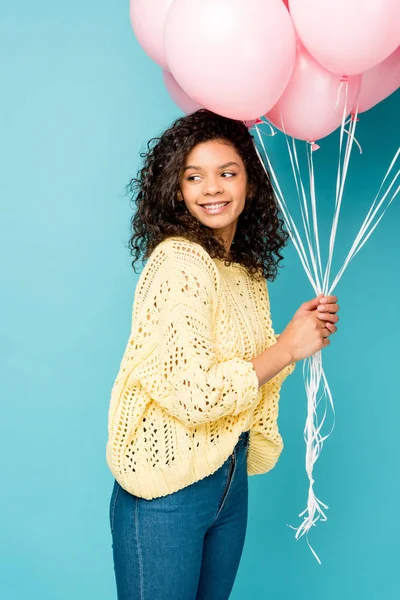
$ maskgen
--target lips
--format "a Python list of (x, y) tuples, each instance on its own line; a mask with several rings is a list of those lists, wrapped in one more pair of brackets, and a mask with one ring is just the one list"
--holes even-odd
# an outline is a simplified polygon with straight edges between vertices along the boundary
[(216, 202), (209, 202), (202, 204), (199, 205), (201, 206), (212, 206), (220, 204), (228, 204), (231, 202), (229, 201), (220, 201)]

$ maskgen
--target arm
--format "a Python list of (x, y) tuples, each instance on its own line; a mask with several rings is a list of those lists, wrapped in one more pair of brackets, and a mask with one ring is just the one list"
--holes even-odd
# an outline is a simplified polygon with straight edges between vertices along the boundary
[(288, 351), (277, 343), (275, 343), (260, 354), (252, 359), (251, 359), (259, 381), (259, 386), (262, 386), (266, 383), (271, 380), (286, 367), (288, 367), (292, 362), (292, 358)]
[[(213, 319), (217, 298), (215, 282), (215, 265), (207, 254), (200, 249), (195, 251), (190, 246), (186, 252), (184, 244), (177, 248), (172, 244), (164, 244), (154, 261), (154, 268), (150, 268), (145, 279), (148, 283), (148, 290), (138, 290), (138, 296), (144, 299), (143, 306), (137, 311), (132, 327), (131, 339), (136, 343), (136, 352), (141, 355), (137, 365), (129, 375), (127, 383), (130, 387), (140, 385), (149, 397), (166, 411), (189, 427), (217, 420), (229, 414), (236, 415), (257, 405), (262, 395), (256, 370), (260, 365), (236, 357), (226, 360), (219, 360), (213, 339)], [(273, 364), (278, 368), (278, 358)], [(267, 355), (277, 354), (275, 350)]]
[[(265, 473), (274, 468), (283, 449), (283, 441), (279, 431), (278, 422), (280, 393), (282, 384), (288, 375), (292, 373), (295, 368), (295, 363), (291, 363), (285, 367), (274, 377), (267, 382), (262, 388), (262, 399), (256, 407), (253, 413), (250, 429), (251, 433), (250, 449), (248, 463), (248, 474), (251, 475)], [(277, 343), (268, 349), (272, 349), (278, 345)]]
[[(250, 428), (250, 449), (248, 457), (248, 475), (265, 473), (274, 468), (283, 449), (283, 441), (279, 431), (278, 423), (279, 405), (281, 387), (286, 377), (294, 371), (295, 365), (290, 354), (285, 355), (285, 351), (278, 342), (280, 334), (275, 334), (271, 320), (268, 288), (266, 283), (265, 291), (260, 308), (262, 312), (268, 314), (266, 335), (273, 340), (271, 345), (265, 350), (265, 357), (269, 351), (271, 364), (267, 367), (267, 361), (261, 361), (260, 370), (260, 380), (262, 387), (262, 398), (253, 413)], [(269, 367), (270, 372), (266, 373)]]

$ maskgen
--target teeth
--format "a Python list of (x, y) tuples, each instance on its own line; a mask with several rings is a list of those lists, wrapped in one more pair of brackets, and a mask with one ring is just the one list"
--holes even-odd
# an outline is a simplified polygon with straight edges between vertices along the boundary
[(216, 204), (214, 204), (202, 205), (207, 208), (218, 208), (226, 205), (228, 203), (226, 202), (224, 203)]

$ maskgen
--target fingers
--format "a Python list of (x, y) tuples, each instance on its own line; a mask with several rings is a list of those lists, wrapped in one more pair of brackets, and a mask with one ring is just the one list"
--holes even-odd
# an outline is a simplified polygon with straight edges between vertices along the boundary
[(307, 310), (312, 310), (316, 308), (320, 303), (321, 300), (323, 296), (323, 294), (320, 294), (319, 296), (303, 303), (303, 308)]
[(325, 296), (321, 298), (319, 306), (317, 308), (316, 313), (319, 320), (324, 322), (321, 331), (322, 331), (323, 341), (324, 345), (328, 345), (330, 342), (327, 337), (337, 332), (337, 327), (333, 324), (338, 322), (339, 316), (336, 314), (339, 310), (339, 306), (336, 301), (338, 300), (336, 296)]
[(321, 328), (322, 337), (326, 338), (330, 336), (331, 332), (330, 333), (329, 329), (325, 328)]
[(326, 327), (330, 332), (332, 335), (332, 333), (336, 333), (336, 332), (338, 328), (334, 325), (330, 323), (328, 323), (327, 322)]
[(324, 296), (321, 292), (317, 297), (303, 303), (303, 308), (308, 310), (312, 310), (318, 306), (318, 310), (321, 310), (325, 312), (338, 312), (339, 308), (337, 302), (338, 298), (332, 295), (328, 296)]
[(328, 337), (333, 334), (336, 333), (337, 329), (338, 328), (334, 325), (330, 323), (327, 323), (323, 326), (321, 326), (321, 332), (323, 337)]
[(318, 319), (329, 322), (333, 323), (337, 323), (338, 322), (340, 317), (338, 315), (329, 313), (320, 313), (319, 310), (316, 314)]
[[(336, 296), (331, 295), (329, 296), (323, 296), (323, 298), (321, 298), (321, 302), (324, 304), (335, 303), (337, 303), (338, 299)], [(321, 295), (320, 293), (320, 295), (319, 298)]]
[(323, 312), (327, 312), (334, 313), (338, 312), (340, 308), (338, 304), (337, 303), (333, 304), (327, 304), (323, 303), (325, 304), (319, 304), (318, 309), (318, 311)]

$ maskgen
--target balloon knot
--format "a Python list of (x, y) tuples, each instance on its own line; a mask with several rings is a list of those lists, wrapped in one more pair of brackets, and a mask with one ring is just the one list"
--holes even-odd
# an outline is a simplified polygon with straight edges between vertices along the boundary
[(358, 116), (357, 118), (355, 118), (355, 114), (353, 112), (351, 115), (351, 121), (354, 122), (354, 121), (356, 122), (360, 121), (359, 120)]
[(319, 145), (314, 142), (316, 141), (310, 141), (308, 142), (311, 146), (311, 150), (314, 151), (318, 150), (320, 147)]
[(263, 124), (264, 122), (261, 118), (257, 118), (255, 123), (256, 125), (259, 124)]
[(340, 82), (348, 82), (348, 77), (347, 75), (343, 75), (340, 79)]

